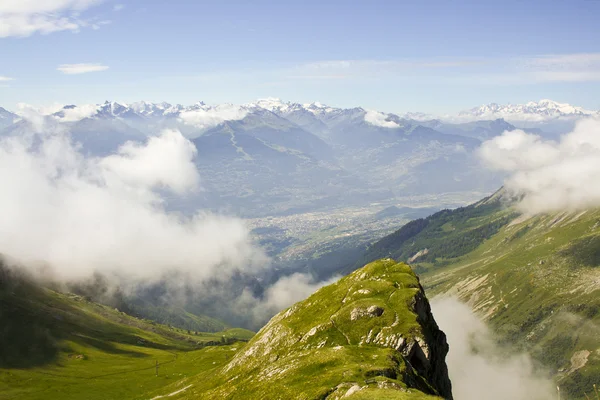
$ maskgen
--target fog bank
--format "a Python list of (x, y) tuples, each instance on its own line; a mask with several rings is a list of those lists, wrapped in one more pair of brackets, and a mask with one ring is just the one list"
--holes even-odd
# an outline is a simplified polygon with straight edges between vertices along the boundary
[(446, 334), (450, 349), (446, 360), (448, 365), (454, 399), (459, 400), (544, 400), (556, 398), (556, 390), (552, 381), (534, 368), (532, 360), (527, 354), (514, 352), (498, 346), (490, 329), (471, 310), (468, 306), (456, 299), (446, 297), (433, 299), (431, 303), (432, 311), (439, 326)]

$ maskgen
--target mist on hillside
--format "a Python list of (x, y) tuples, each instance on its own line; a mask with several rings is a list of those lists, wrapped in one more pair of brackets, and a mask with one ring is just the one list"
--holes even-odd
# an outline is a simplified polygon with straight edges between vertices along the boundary
[[(271, 260), (251, 238), (249, 230), (241, 219), (200, 210), (189, 216), (167, 210), (166, 198), (186, 198), (203, 190), (202, 180), (195, 165), (196, 147), (177, 130), (164, 130), (142, 142), (126, 142), (116, 153), (102, 157), (86, 155), (61, 126), (29, 109), (24, 117), (28, 127), (26, 135), (5, 137), (0, 140), (0, 179), (3, 183), (3, 194), (0, 198), (0, 246), (6, 264), (25, 269), (35, 277), (56, 283), (67, 283), (97, 300), (111, 303), (113, 293), (150, 296), (159, 293), (158, 303), (168, 305), (184, 305), (191, 301), (215, 305), (214, 313), (229, 316), (230, 322), (239, 320), (250, 326), (257, 327), (276, 312), (307, 296), (322, 285), (307, 275), (295, 274), (255, 292), (243, 287), (238, 294), (227, 285), (232, 278), (260, 273), (271, 267)], [(228, 310), (218, 309), (226, 304)]]
[(449, 371), (454, 398), (458, 400), (546, 400), (556, 397), (556, 390), (552, 382), (543, 371), (537, 370), (529, 355), (514, 351), (513, 349), (499, 346), (492, 333), (481, 319), (475, 315), (469, 306), (452, 297), (433, 298), (431, 305), (434, 317), (440, 328), (447, 336), (449, 351), (446, 361)]
[(569, 133), (562, 135), (558, 141), (546, 139), (539, 135), (526, 132), (522, 130), (506, 131), (501, 135), (483, 143), (477, 153), (488, 168), (505, 172), (509, 175), (505, 181), (505, 188), (510, 192), (523, 196), (519, 206), (524, 213), (534, 214), (553, 211), (572, 210), (581, 210), (600, 205), (600, 187), (596, 184), (600, 178), (600, 120), (596, 118), (586, 118), (577, 122), (574, 129)]

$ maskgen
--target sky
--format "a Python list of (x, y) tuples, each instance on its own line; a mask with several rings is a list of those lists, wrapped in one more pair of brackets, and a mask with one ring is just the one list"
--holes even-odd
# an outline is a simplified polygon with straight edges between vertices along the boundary
[(0, 106), (11, 109), (21, 102), (36, 105), (98, 103), (108, 100), (127, 102), (143, 100), (188, 104), (198, 101), (209, 103), (243, 103), (270, 96), (297, 102), (317, 101), (339, 107), (361, 106), (387, 112), (409, 112), (450, 113), (488, 103), (522, 103), (546, 98), (596, 110), (600, 105), (600, 41), (600, 28), (596, 22), (600, 11), (600, 0), (491, 1), (307, 0), (303, 1), (167, 0), (0, 0)]

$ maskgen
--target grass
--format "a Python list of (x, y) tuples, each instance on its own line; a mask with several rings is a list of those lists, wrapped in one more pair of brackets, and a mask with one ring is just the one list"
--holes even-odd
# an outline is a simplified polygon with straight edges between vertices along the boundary
[[(232, 343), (238, 340), (248, 340), (253, 333), (242, 329), (231, 329), (216, 333), (194, 333), (129, 316), (112, 308), (97, 304), (75, 295), (65, 294), (42, 288), (11, 271), (0, 268), (0, 382), (0, 399), (82, 399), (147, 399), (171, 383), (227, 363), (236, 349), (242, 347), (244, 343)], [(159, 363), (158, 378), (155, 368)]]
[[(383, 394), (391, 399), (423, 399), (436, 398), (434, 389), (424, 376), (432, 370), (416, 370), (417, 362), (410, 351), (404, 356), (394, 348), (394, 341), (402, 337), (406, 344), (415, 343), (415, 336), (428, 341), (430, 335), (435, 333), (432, 325), (420, 320), (414, 309), (417, 299), (422, 293), (418, 279), (407, 265), (388, 259), (374, 262), (333, 284), (320, 289), (307, 299), (278, 314), (224, 367), (213, 373), (201, 373), (195, 377), (172, 385), (171, 389), (193, 385), (173, 398), (266, 399), (288, 399), (297, 398), (310, 399), (341, 398), (355, 383), (365, 387), (365, 393)], [(365, 314), (371, 306), (374, 314)], [(387, 385), (388, 389), (380, 389), (379, 385)]]
[[(124, 353), (114, 354), (69, 342), (72, 353), (63, 353), (55, 364), (29, 369), (0, 369), (0, 399), (29, 399), (34, 400), (65, 399), (79, 399), (83, 396), (87, 399), (150, 399), (174, 382), (223, 365), (230, 359), (236, 345), (209, 347), (200, 350), (184, 351), (170, 351), (141, 348), (137, 346), (114, 344)], [(158, 376), (155, 375), (155, 364), (159, 363)]]
[[(600, 393), (599, 393), (597, 388), (595, 384), (593, 385), (593, 399), (600, 400)], [(587, 400), (591, 400), (592, 398), (592, 397), (588, 396), (587, 392), (585, 395), (585, 396)]]
[[(414, 221), (371, 246), (365, 255), (366, 260), (386, 255), (395, 256), (404, 261), (420, 250), (429, 249), (428, 254), (415, 260), (411, 265), (419, 273), (429, 297), (449, 293), (469, 303), (489, 324), (496, 334), (499, 342), (530, 353), (538, 365), (549, 372), (560, 386), (564, 397), (573, 400), (584, 399), (589, 388), (600, 382), (600, 209), (583, 212), (558, 213), (522, 218), (513, 209), (500, 202), (497, 195), (469, 206), (450, 211), (446, 210), (435, 214), (428, 218)], [(579, 368), (573, 369), (571, 358), (580, 351), (590, 351), (587, 362)]]
[[(464, 215), (458, 215), (455, 223), (450, 216), (438, 232), (429, 236), (432, 242), (421, 241), (416, 249), (434, 247), (443, 248), (445, 239), (449, 244), (456, 243), (454, 231), (448, 229), (449, 223), (456, 227), (460, 221), (473, 221), (479, 227), (508, 216), (513, 219), (511, 223), (505, 224), (471, 251), (443, 260), (416, 260), (414, 267), (420, 271), (428, 296), (451, 293), (470, 303), (488, 322), (497, 334), (498, 340), (529, 352), (543, 367), (548, 369), (569, 399), (584, 399), (586, 390), (593, 384), (600, 384), (600, 267), (600, 227), (600, 210), (590, 210), (584, 213), (560, 213), (516, 220), (510, 209), (491, 209), (474, 219), (465, 220)], [(591, 351), (586, 364), (577, 370), (571, 370), (571, 358), (577, 351)]]

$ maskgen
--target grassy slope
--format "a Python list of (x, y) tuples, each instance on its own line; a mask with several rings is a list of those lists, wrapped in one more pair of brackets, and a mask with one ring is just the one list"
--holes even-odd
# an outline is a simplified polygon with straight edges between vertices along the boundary
[[(400, 255), (401, 260), (406, 260), (420, 250), (450, 248), (460, 243), (458, 234), (473, 237), (472, 232), (492, 232), (493, 234), (479, 236), (479, 242), (473, 249), (467, 246), (452, 253), (453, 259), (433, 251), (413, 261), (414, 268), (421, 272), (425, 288), (430, 295), (451, 293), (470, 303), (475, 310), (489, 321), (501, 340), (515, 344), (527, 350), (554, 375), (564, 394), (575, 399), (585, 398), (585, 392), (590, 393), (593, 384), (600, 384), (600, 210), (581, 213), (562, 213), (531, 218), (518, 217), (512, 210), (493, 200), (480, 202), (466, 208), (434, 215), (422, 230), (412, 236), (406, 227), (376, 244), (370, 249)], [(587, 356), (587, 362), (580, 368), (578, 362)], [(366, 257), (382, 256), (375, 252)], [(510, 221), (499, 226), (498, 221)]]
[(411, 263), (417, 273), (421, 273), (432, 267), (438, 267), (449, 263), (451, 259), (465, 254), (475, 249), (482, 243), (510, 221), (515, 215), (514, 211), (504, 208), (501, 202), (494, 200), (494, 195), (475, 204), (453, 210), (443, 210), (428, 217), (415, 220), (403, 226), (397, 231), (387, 236), (370, 246), (354, 266), (353, 270), (367, 262), (384, 257), (390, 257), (400, 260), (406, 261), (417, 255), (420, 250), (424, 252)]
[(216, 332), (228, 329), (229, 327), (226, 323), (211, 317), (203, 315), (198, 315), (191, 313), (180, 307), (169, 307), (165, 305), (164, 307), (149, 305), (151, 304), (141, 304), (138, 302), (128, 304), (132, 314), (143, 317), (168, 325), (188, 330), (210, 332)]
[[(227, 361), (233, 353), (231, 349), (242, 345), (203, 347), (208, 342), (221, 343), (222, 337), (247, 339), (251, 334), (248, 330), (236, 329), (215, 333), (189, 334), (185, 331), (134, 318), (110, 308), (90, 302), (79, 296), (63, 294), (41, 288), (14, 277), (4, 269), (0, 272), (0, 399), (81, 399), (83, 392), (86, 399), (140, 399), (153, 397), (154, 392), (183, 377), (213, 369)], [(155, 376), (155, 362), (160, 363), (159, 376)]]
[[(585, 399), (585, 392), (590, 392), (594, 383), (600, 385), (600, 260), (597, 255), (600, 250), (600, 211), (589, 211), (582, 214), (568, 213), (540, 216), (511, 224), (471, 253), (462, 257), (449, 266), (423, 275), (431, 293), (452, 293), (467, 301), (494, 326), (500, 338), (523, 347), (552, 372), (563, 391), (573, 398)], [(570, 360), (586, 355), (590, 351), (584, 366), (580, 368)]]
[[(404, 337), (407, 343), (414, 343), (414, 337), (423, 337), (422, 327), (410, 305), (421, 289), (417, 279), (408, 266), (389, 260), (373, 263), (332, 285), (322, 288), (306, 300), (275, 316), (231, 362), (217, 373), (204, 373), (173, 385), (171, 389), (193, 385), (174, 398), (265, 399), (338, 399), (354, 385), (361, 386), (362, 390), (347, 398), (418, 399), (433, 399), (434, 390), (417, 372), (408, 365), (401, 353), (383, 342)], [(352, 319), (352, 310), (365, 309), (374, 305), (384, 310), (380, 317), (366, 316)], [(375, 338), (380, 331), (381, 337), (377, 343)], [(371, 330), (371, 339), (366, 338)]]

